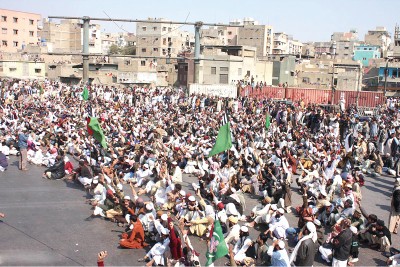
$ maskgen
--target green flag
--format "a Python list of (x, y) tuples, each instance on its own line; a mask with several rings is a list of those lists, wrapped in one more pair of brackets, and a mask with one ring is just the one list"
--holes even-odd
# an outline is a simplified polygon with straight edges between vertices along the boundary
[(103, 148), (106, 148), (107, 146), (105, 136), (99, 123), (97, 118), (93, 117), (91, 117), (90, 120), (88, 127), (93, 131), (93, 137), (101, 144)]
[(228, 254), (228, 249), (223, 235), (221, 226), (219, 221), (218, 219), (214, 221), (213, 229), (210, 232), (210, 241), (208, 246), (206, 255), (207, 261), (205, 265), (207, 266), (211, 265), (214, 261)]
[(271, 120), (269, 113), (267, 113), (266, 116), (265, 122), (265, 126), (266, 130), (268, 130), (270, 126)]
[(38, 85), (40, 94), (41, 96), (44, 92), (43, 88), (39, 83)]
[(84, 100), (88, 100), (89, 98), (89, 92), (86, 86), (85, 86), (83, 91), (82, 96)]
[(228, 122), (226, 123), (220, 127), (215, 144), (210, 152), (208, 156), (211, 157), (217, 154), (225, 151), (230, 149), (232, 146), (232, 140), (230, 128), (230, 123)]

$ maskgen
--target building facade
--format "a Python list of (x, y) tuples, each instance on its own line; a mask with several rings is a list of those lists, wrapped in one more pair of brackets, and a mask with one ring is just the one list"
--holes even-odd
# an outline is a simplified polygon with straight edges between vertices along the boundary
[(41, 15), (33, 13), (18, 11), (4, 9), (0, 9), (0, 25), (1, 31), (0, 50), (4, 52), (12, 52), (14, 53), (25, 48), (28, 45), (38, 45), (39, 40), (38, 37), (38, 27), (40, 27)]
[(374, 30), (369, 30), (367, 34), (365, 36), (365, 43), (369, 45), (379, 46), (381, 49), (382, 53), (385, 53), (389, 48), (392, 42), (391, 36), (389, 32), (387, 31), (385, 27), (376, 27), (376, 29)]
[(273, 30), (272, 26), (266, 25), (258, 25), (258, 23), (250, 18), (246, 18), (243, 22), (243, 27), (238, 28), (237, 45), (257, 47), (257, 57), (262, 58), (266, 57), (271, 54), (272, 54), (273, 50), (273, 42), (274, 37)]
[(371, 59), (376, 59), (381, 58), (381, 51), (379, 46), (371, 45), (359, 45), (355, 47), (354, 56), (354, 58), (352, 58), (356, 61), (360, 61), (363, 65), (364, 67), (369, 66), (369, 63)]

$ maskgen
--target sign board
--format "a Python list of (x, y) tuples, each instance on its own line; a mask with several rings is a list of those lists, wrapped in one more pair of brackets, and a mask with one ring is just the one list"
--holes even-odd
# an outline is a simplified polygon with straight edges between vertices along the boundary
[(236, 85), (220, 84), (207, 85), (199, 84), (190, 84), (189, 89), (189, 94), (203, 94), (207, 95), (223, 97), (236, 98), (237, 96), (237, 89)]

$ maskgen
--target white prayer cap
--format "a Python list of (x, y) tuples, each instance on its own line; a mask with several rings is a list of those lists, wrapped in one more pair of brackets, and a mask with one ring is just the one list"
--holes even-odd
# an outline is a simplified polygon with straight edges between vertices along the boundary
[(277, 211), (281, 214), (284, 214), (285, 212), (283, 208), (279, 208)]
[(240, 230), (243, 232), (248, 232), (249, 230), (247, 226), (241, 226)]
[(350, 229), (353, 234), (357, 234), (358, 232), (357, 228), (354, 226), (350, 226)]
[(123, 188), (122, 184), (118, 184), (117, 187), (117, 189), (122, 190)]
[(316, 231), (316, 227), (314, 223), (312, 222), (307, 222), (306, 226), (307, 228), (310, 232), (311, 233), (315, 233)]
[(98, 184), (98, 180), (97, 179), (93, 179), (92, 183), (94, 184)]
[(186, 192), (183, 190), (182, 190), (178, 193), (182, 196), (186, 196)]
[(285, 244), (281, 239), (278, 243), (279, 248), (284, 249), (285, 248)]
[(131, 200), (130, 196), (124, 196), (124, 200)]
[(195, 201), (195, 197), (194, 196), (190, 196), (188, 199), (189, 201), (194, 202)]
[(271, 207), (272, 210), (276, 211), (277, 209), (277, 205), (276, 204), (272, 204)]
[(163, 229), (161, 231), (163, 235), (169, 235), (169, 230), (165, 228), (161, 228)]
[(166, 221), (167, 221), (168, 217), (168, 215), (166, 214), (162, 214), (161, 216), (161, 220)]
[(146, 209), (150, 211), (151, 209), (152, 211), (154, 207), (152, 203), (148, 203), (147, 205), (146, 203)]
[(148, 164), (144, 164), (143, 167), (145, 168), (149, 168), (149, 165)]

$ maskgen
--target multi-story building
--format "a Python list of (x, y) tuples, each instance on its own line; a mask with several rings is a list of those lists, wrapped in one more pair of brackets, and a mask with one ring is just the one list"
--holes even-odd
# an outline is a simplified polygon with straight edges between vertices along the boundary
[(274, 33), (274, 39), (273, 43), (274, 45), (272, 50), (272, 54), (282, 55), (283, 54), (289, 54), (289, 36), (285, 33), (281, 32), (277, 33)]
[(189, 33), (179, 30), (179, 25), (167, 23), (154, 23), (153, 20), (160, 21), (166, 21), (163, 19), (155, 19), (149, 18), (147, 22), (139, 22), (136, 24), (137, 46), (137, 54), (140, 56), (152, 57), (150, 56), (159, 57), (165, 57), (169, 56), (174, 57), (179, 54), (182, 50), (188, 44), (191, 37)]
[[(260, 58), (268, 57), (268, 55), (272, 54), (273, 44), (273, 38), (274, 38), (272, 26), (266, 25), (259, 25), (258, 22), (250, 18), (245, 18), (243, 21), (243, 27), (238, 28), (237, 45), (248, 46), (252, 46), (257, 48), (257, 57)], [(239, 23), (235, 25), (240, 25)]]
[(302, 55), (303, 45), (303, 43), (297, 40), (293, 40), (292, 38), (289, 38), (288, 46), (289, 46), (288, 50), (288, 54), (295, 55)]
[(40, 26), (41, 16), (40, 14), (18, 11), (4, 9), (0, 9), (0, 25), (1, 31), (0, 50), (4, 52), (16, 52), (21, 49), (28, 45), (37, 45), (39, 41), (38, 36), (38, 27)]
[(354, 56), (354, 60), (356, 61), (360, 61), (363, 65), (364, 67), (369, 66), (369, 61), (372, 59), (376, 59), (381, 58), (381, 51), (379, 46), (375, 45), (359, 45), (355, 47)]
[[(43, 28), (40, 32), (41, 40), (43, 44), (47, 46), (49, 52), (61, 52), (66, 53), (73, 52), (77, 53), (82, 51), (83, 39), (83, 31), (81, 22), (78, 20), (62, 20), (58, 23), (51, 21), (48, 19), (43, 19)], [(89, 53), (101, 53), (102, 51), (101, 30), (100, 25), (96, 24), (89, 24)]]
[[(201, 84), (236, 84), (238, 80), (244, 80), (250, 82), (252, 78), (256, 82), (261, 82), (268, 84), (272, 84), (272, 62), (268, 61), (258, 61), (256, 57), (256, 47), (238, 46), (216, 46), (210, 49), (216, 51), (208, 51), (202, 55), (202, 60), (200, 61), (199, 82)], [(179, 85), (188, 87), (190, 83), (194, 83), (193, 72), (193, 60), (183, 60), (178, 62), (178, 83)], [(216, 61), (206, 59), (218, 59)]]
[(365, 36), (365, 43), (370, 45), (379, 46), (381, 49), (382, 53), (385, 53), (389, 48), (389, 47), (392, 42), (391, 36), (389, 32), (387, 31), (385, 27), (376, 27), (376, 29), (374, 30), (369, 30), (367, 34)]
[(46, 70), (45, 63), (31, 60), (0, 60), (0, 77), (16, 78), (21, 79), (45, 79)]
[(314, 45), (314, 50), (315, 56), (316, 58), (320, 57), (324, 55), (332, 54), (332, 42), (315, 42)]

